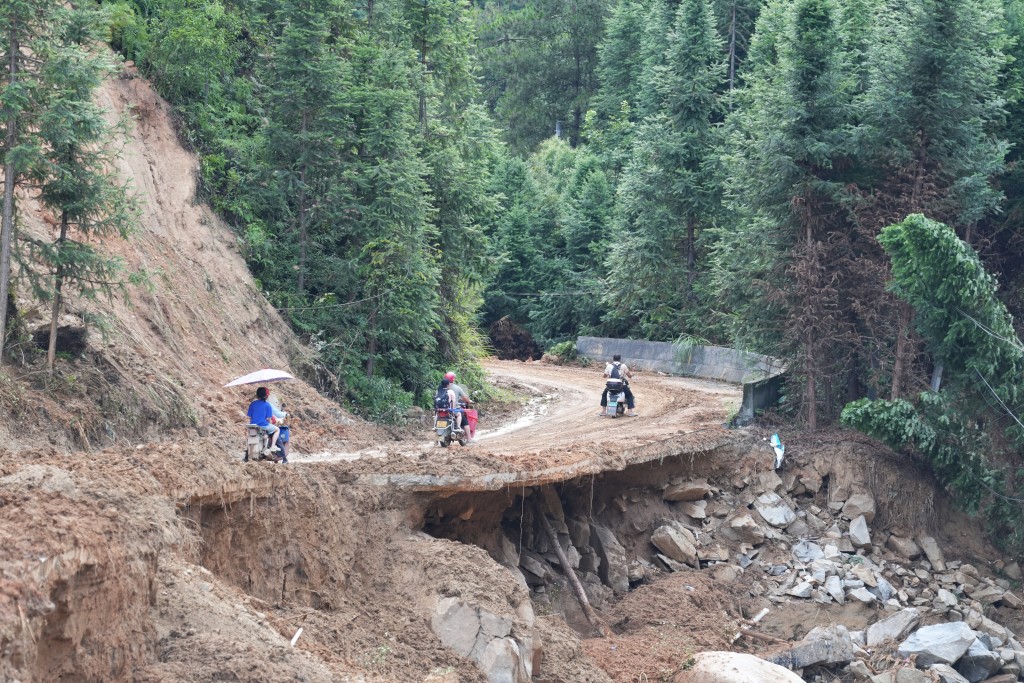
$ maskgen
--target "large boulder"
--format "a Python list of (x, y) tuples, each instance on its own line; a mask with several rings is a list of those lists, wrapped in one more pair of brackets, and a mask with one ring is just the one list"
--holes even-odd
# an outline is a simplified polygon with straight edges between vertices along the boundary
[(979, 683), (1000, 669), (1003, 663), (999, 655), (989, 650), (979, 637), (973, 642), (967, 652), (955, 665), (955, 670), (971, 683)]
[(901, 556), (909, 559), (914, 560), (920, 557), (922, 553), (921, 548), (910, 538), (901, 537), (894, 534), (890, 536), (886, 542), (886, 547)]
[(727, 528), (727, 534), (733, 537), (736, 541), (756, 545), (763, 543), (765, 538), (765, 532), (757, 523), (749, 513), (742, 513), (729, 521)]
[(796, 519), (796, 515), (790, 506), (777, 494), (773, 491), (768, 491), (757, 497), (754, 502), (754, 507), (766, 522), (771, 525), (779, 528), (783, 528), (793, 523)]
[(772, 662), (793, 670), (819, 665), (832, 667), (849, 664), (854, 658), (854, 647), (848, 630), (843, 625), (833, 625), (829, 627), (816, 627), (792, 648), (771, 658)]
[[(447, 597), (439, 601), (430, 620), (431, 629), (445, 645), (460, 655), (473, 660), (479, 665), (491, 683), (526, 683), (531, 679), (533, 655), (533, 638), (527, 637), (520, 642), (512, 635), (513, 621), (512, 617), (498, 615), (454, 597)], [(519, 615), (527, 623), (533, 623), (532, 607), (527, 615)]]
[(652, 535), (651, 541), (661, 552), (675, 561), (699, 568), (699, 560), (694, 537), (690, 531), (679, 525), (672, 523), (659, 527)]
[(848, 519), (853, 519), (859, 516), (864, 516), (867, 522), (871, 523), (874, 519), (876, 512), (876, 506), (874, 498), (870, 495), (865, 493), (857, 493), (848, 498), (842, 509), (842, 515)]
[(922, 668), (939, 663), (952, 664), (957, 661), (966, 653), (977, 638), (976, 633), (965, 622), (948, 622), (922, 627), (915, 632), (900, 645), (896, 653), (897, 657), (908, 658), (916, 654), (917, 665)]
[(824, 552), (820, 545), (811, 541), (803, 540), (793, 545), (792, 554), (797, 561), (807, 564), (824, 558)]
[(703, 479), (668, 485), (663, 494), (663, 499), (667, 501), (695, 501), (700, 500), (710, 495), (715, 489)]
[(946, 664), (937, 664), (930, 667), (928, 671), (938, 677), (938, 683), (969, 683), (969, 681), (961, 675), (952, 667)]
[(917, 539), (917, 544), (922, 550), (935, 571), (941, 572), (946, 570), (946, 567), (944, 555), (935, 538), (928, 536), (919, 536)]
[(870, 647), (875, 647), (886, 642), (902, 639), (917, 626), (920, 620), (920, 611), (912, 607), (902, 610), (869, 626), (866, 631), (866, 644)]
[(855, 548), (867, 547), (871, 545), (871, 540), (870, 531), (865, 517), (861, 514), (851, 522), (849, 529), (849, 537), (850, 541)]
[(712, 651), (699, 653), (694, 656), (694, 664), (674, 677), (674, 683), (803, 683), (802, 678), (785, 668), (748, 654), (728, 652), (716, 652)]
[(617, 594), (626, 593), (629, 587), (628, 572), (628, 564), (625, 551), (611, 530), (598, 524), (591, 524), (591, 543), (600, 558), (599, 575), (603, 583), (609, 587)]

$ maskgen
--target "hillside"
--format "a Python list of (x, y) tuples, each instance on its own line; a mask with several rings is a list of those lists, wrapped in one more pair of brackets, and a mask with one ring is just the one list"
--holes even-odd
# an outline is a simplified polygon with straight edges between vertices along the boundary
[[(254, 282), (243, 259), (237, 237), (195, 196), (198, 162), (178, 141), (169, 107), (127, 66), (119, 78), (108, 81), (97, 96), (113, 123), (123, 116), (129, 118), (129, 134), (123, 148), (120, 169), (140, 202), (141, 218), (138, 232), (128, 241), (111, 240), (102, 247), (123, 259), (127, 272), (145, 271), (148, 281), (143, 285), (128, 284), (126, 295), (109, 302), (69, 298), (60, 323), (59, 348), (68, 362), (59, 364), (55, 388), (51, 391), (32, 391), (41, 382), (36, 373), (13, 374), (20, 383), (0, 401), (18, 420), (2, 426), (8, 442), (23, 448), (57, 439), (58, 446), (94, 448), (107, 445), (236, 433), (251, 389), (226, 391), (220, 387), (234, 377), (267, 366), (315, 377), (316, 373), (300, 344)], [(302, 407), (298, 417), (310, 419), (313, 439), (322, 429), (325, 437), (352, 438), (341, 427), (349, 418), (302, 381), (289, 385), (286, 397)], [(22, 197), (23, 227), (30, 235), (51, 239), (54, 220), (27, 197)], [(28, 333), (47, 328), (49, 311), (20, 296), (17, 304), (24, 315), (18, 322)], [(83, 348), (79, 340), (87, 315), (101, 319), (89, 326)], [(65, 334), (71, 346), (63, 347)]]

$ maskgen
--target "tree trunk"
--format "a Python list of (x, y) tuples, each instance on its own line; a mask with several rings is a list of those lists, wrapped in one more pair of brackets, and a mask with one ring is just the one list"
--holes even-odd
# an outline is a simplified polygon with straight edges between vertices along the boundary
[(372, 378), (374, 374), (375, 357), (377, 350), (376, 325), (377, 313), (376, 309), (371, 311), (368, 321), (367, 342), (367, 359), (365, 365), (365, 373), (367, 378)]
[(734, 90), (735, 76), (736, 46), (736, 5), (734, 1), (732, 7), (731, 14), (728, 57), (729, 61), (728, 70), (728, 91), (730, 96), (727, 108), (731, 111), (733, 107), (732, 97), (731, 96)]
[(695, 250), (695, 233), (696, 231), (695, 220), (692, 216), (687, 219), (687, 298), (693, 299), (693, 285), (695, 278), (695, 263), (696, 259)]
[(903, 393), (902, 379), (905, 373), (905, 358), (909, 344), (910, 328), (913, 316), (912, 308), (904, 302), (900, 302), (900, 316), (898, 328), (898, 333), (893, 372), (891, 400), (899, 399)]
[(60, 233), (57, 242), (57, 258), (58, 262), (55, 279), (54, 292), (51, 315), (50, 332), (47, 355), (47, 372), (52, 375), (55, 361), (58, 322), (62, 301), (62, 288), (64, 276), (64, 269), (61, 259), (61, 254), (66, 238), (68, 226), (68, 215), (66, 210), (62, 211)]
[[(307, 168), (305, 162), (299, 174), (300, 183), (298, 203), (299, 213), (299, 243), (300, 249), (297, 280), (297, 290), (300, 295), (304, 294), (307, 257), (307, 243), (308, 239), (307, 230), (306, 186)], [(301, 130), (304, 138), (308, 130), (309, 118), (309, 113), (304, 111)]]
[(941, 381), (944, 369), (943, 363), (937, 363), (933, 369), (932, 377), (930, 385), (930, 388), (933, 393), (939, 392), (941, 385)]
[(551, 545), (554, 550), (565, 575), (571, 585), (585, 615), (590, 624), (599, 630), (602, 636), (607, 636), (606, 629), (595, 613), (578, 578), (570, 565), (563, 549), (560, 544), (556, 533), (545, 515), (542, 505), (538, 502), (535, 509)]
[[(9, 294), (11, 249), (13, 228), (15, 171), (10, 152), (17, 144), (17, 132), (18, 116), (13, 111), (8, 117), (5, 147), (7, 154), (4, 166), (4, 190), (2, 216), (0, 220), (0, 365), (2, 363), (6, 334), (6, 319)], [(9, 30), (9, 51), (8, 56), (9, 81), (12, 86), (17, 81), (19, 46), (17, 36), (17, 25), (13, 24)]]

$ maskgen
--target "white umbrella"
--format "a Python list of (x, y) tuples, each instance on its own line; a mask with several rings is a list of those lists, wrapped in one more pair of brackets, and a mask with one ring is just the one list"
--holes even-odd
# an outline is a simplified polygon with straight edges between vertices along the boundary
[(252, 384), (268, 383), (286, 380), (295, 379), (293, 375), (283, 371), (274, 369), (264, 369), (236, 378), (224, 386), (225, 388), (229, 387)]

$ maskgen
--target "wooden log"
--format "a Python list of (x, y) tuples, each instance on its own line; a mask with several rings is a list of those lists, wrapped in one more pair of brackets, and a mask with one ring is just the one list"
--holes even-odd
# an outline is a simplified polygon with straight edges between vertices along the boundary
[(601, 622), (589, 602), (581, 583), (570, 565), (565, 553), (560, 544), (556, 533), (544, 513), (542, 505), (538, 502), (536, 508), (543, 527), (558, 558), (563, 571), (573, 589), (586, 617), (591, 625), (598, 629), (601, 636), (606, 638), (609, 634), (607, 626)]

